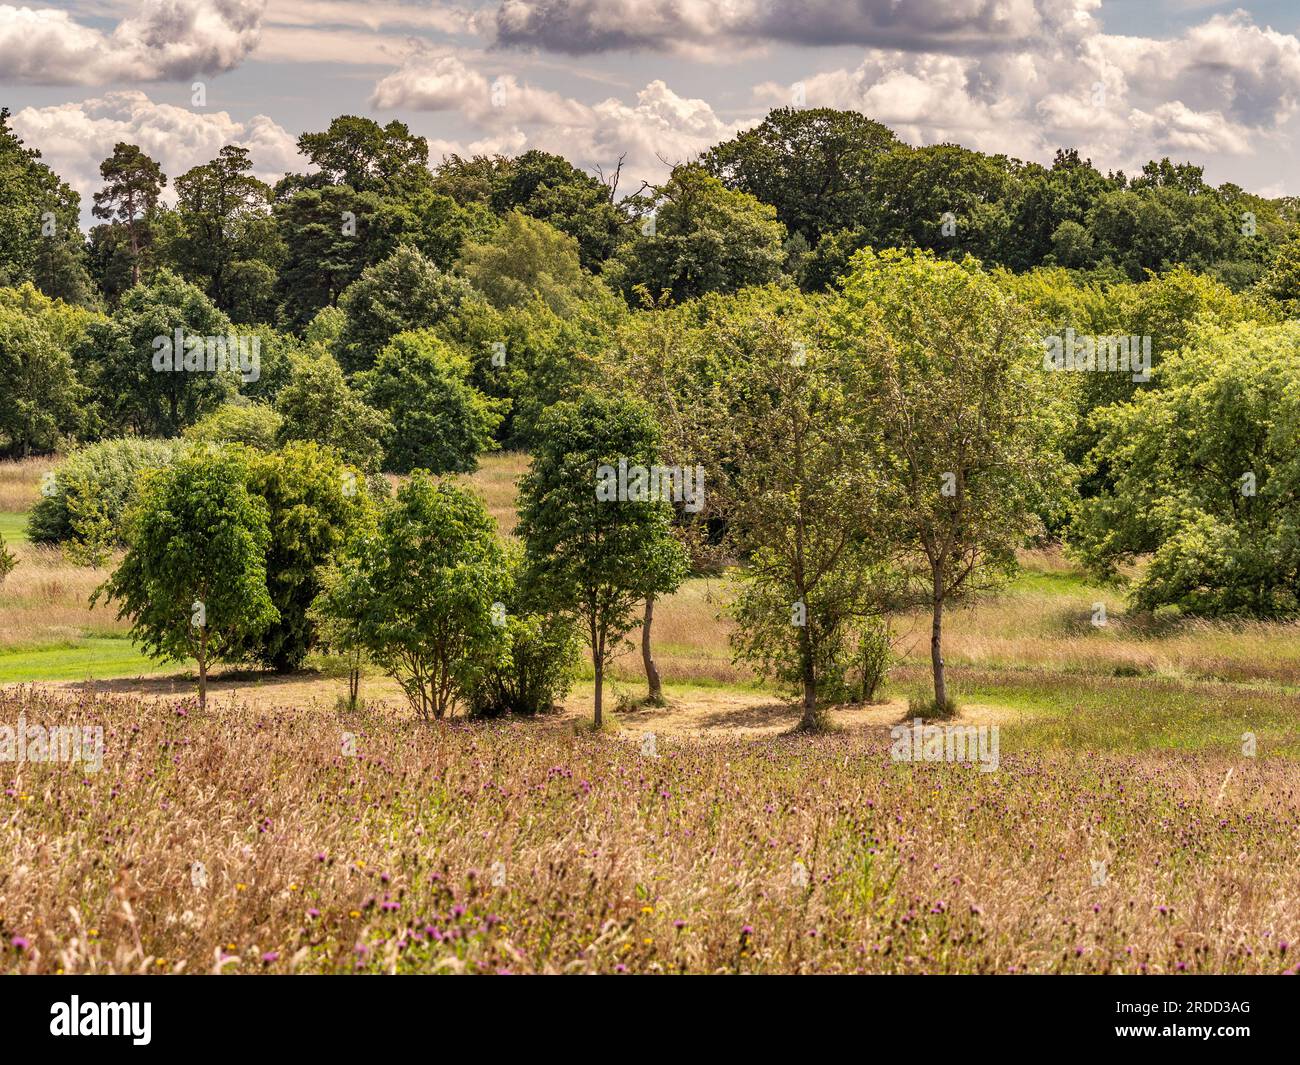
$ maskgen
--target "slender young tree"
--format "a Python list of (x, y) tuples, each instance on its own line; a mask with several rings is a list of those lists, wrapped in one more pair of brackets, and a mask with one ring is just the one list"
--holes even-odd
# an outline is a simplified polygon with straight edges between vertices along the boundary
[(235, 657), (279, 618), (266, 583), (266, 557), (270, 539), (267, 505), (247, 489), (247, 474), (235, 452), (201, 449), (169, 466), (147, 473), (138, 500), (127, 516), (127, 554), (110, 579), (93, 594), (92, 604), (102, 596), (118, 604), (117, 617), (131, 619), (131, 635), (151, 656), (180, 661), (192, 658), (197, 662), (199, 706), (205, 708), (210, 664)]
[(1063, 490), (1069, 474), (1058, 445), (1063, 424), (1059, 377), (1043, 371), (1042, 345), (1035, 340), (1024, 312), (975, 260), (942, 261), (925, 251), (863, 251), (855, 257), (831, 326), (835, 344), (858, 360), (853, 407), (879, 427), (885, 442), (880, 496), (891, 522), (889, 533), (931, 612), (931, 651), (936, 715), (952, 713), (943, 654), (943, 614), (950, 602), (998, 585), (1015, 571), (1016, 549), (1041, 527), (1038, 517)]
[(672, 533), (672, 503), (649, 497), (649, 471), (658, 461), (658, 430), (648, 410), (639, 403), (616, 396), (588, 395), (578, 401), (557, 403), (543, 414), (539, 424), (540, 441), (530, 471), (520, 481), (522, 503), (517, 531), (525, 542), (526, 558), (546, 607), (576, 615), (583, 625), (590, 650), (595, 683), (594, 725), (603, 725), (603, 681), (608, 662), (636, 621), (637, 609), (650, 596), (674, 590), (685, 576), (686, 554)]

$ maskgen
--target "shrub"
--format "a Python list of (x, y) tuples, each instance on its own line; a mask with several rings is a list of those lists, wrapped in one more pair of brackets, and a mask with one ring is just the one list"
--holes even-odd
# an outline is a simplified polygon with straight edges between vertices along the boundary
[(17, 560), (13, 553), (8, 550), (2, 535), (0, 535), (0, 584), (3, 584), (4, 581), (17, 565)]
[(55, 544), (67, 541), (92, 539), (90, 524), (108, 523), (113, 543), (120, 543), (125, 511), (134, 499), (145, 471), (171, 464), (181, 449), (179, 442), (134, 438), (123, 438), (104, 441), (75, 450), (50, 481), (42, 487), (42, 495), (29, 514), (28, 535), (33, 543)]
[(403, 474), (420, 467), (435, 473), (475, 471), (480, 453), (495, 448), (494, 436), (510, 401), (491, 399), (477, 390), (468, 382), (470, 367), (467, 358), (430, 332), (400, 333), (381, 353), (373, 369), (356, 377), (367, 403), (387, 415), (391, 423), (384, 440), (385, 468)]
[(204, 443), (240, 443), (261, 451), (274, 450), (283, 419), (273, 408), (261, 403), (239, 404), (225, 404), (185, 431), (185, 437), (192, 441)]
[(492, 717), (510, 713), (531, 715), (553, 709), (568, 692), (572, 684), (581, 643), (575, 620), (566, 615), (529, 610), (528, 578), (523, 572), (522, 554), (516, 547), (507, 555), (511, 585), (500, 603), (497, 616), (508, 642), (508, 655), (487, 668), (469, 697), (470, 712), (475, 716)]

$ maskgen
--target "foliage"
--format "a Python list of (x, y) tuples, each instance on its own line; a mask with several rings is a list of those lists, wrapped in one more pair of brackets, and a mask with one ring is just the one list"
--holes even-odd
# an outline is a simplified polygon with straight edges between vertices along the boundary
[(267, 505), (246, 487), (247, 473), (236, 450), (198, 451), (147, 474), (126, 520), (127, 554), (109, 580), (96, 591), (93, 602), (102, 597), (117, 604), (117, 617), (131, 620), (131, 637), (151, 655), (179, 661), (192, 658), (198, 662), (200, 706), (206, 705), (207, 670), (211, 662), (236, 660), (248, 644), (278, 619), (266, 586), (266, 559), (270, 538)]
[(78, 515), (100, 514), (114, 531), (114, 543), (123, 532), (125, 515), (141, 485), (145, 472), (170, 464), (181, 450), (177, 442), (135, 438), (103, 440), (74, 450), (58, 470), (42, 483), (42, 494), (28, 514), (28, 536), (33, 543), (54, 544), (82, 538), (78, 528)]
[(379, 352), (399, 333), (433, 327), (457, 308), (469, 291), (463, 279), (442, 272), (415, 249), (403, 245), (383, 261), (367, 269), (343, 294), (340, 306), (347, 318), (338, 341), (339, 362), (350, 376), (372, 368)]
[(378, 471), (383, 455), (382, 439), (389, 427), (387, 418), (364, 402), (348, 383), (336, 360), (326, 351), (317, 349), (295, 356), (291, 361), (289, 381), (276, 398), (275, 409), (282, 419), (279, 441), (308, 440), (332, 448), (346, 461), (369, 473)]
[(319, 574), (349, 535), (367, 506), (365, 482), (357, 471), (347, 468), (334, 453), (311, 442), (298, 441), (285, 445), (280, 451), (242, 455), (240, 461), (247, 470), (248, 490), (265, 502), (270, 537), (266, 557), (266, 585), (279, 619), (244, 645), (242, 657), (259, 661), (281, 672), (299, 668), (315, 644), (315, 625), (307, 613), (320, 590)]
[[(143, 436), (174, 436), (235, 395), (241, 379), (238, 370), (221, 369), (214, 357), (212, 370), (207, 368), (207, 339), (222, 340), (227, 347), (233, 334), (230, 322), (197, 287), (164, 270), (129, 291), (111, 318), (91, 323), (78, 362), (107, 423), (116, 430), (128, 430)], [(179, 334), (186, 345), (192, 338), (205, 344), (195, 351), (176, 349), (175, 339)], [(169, 354), (182, 368), (155, 369), (155, 362)]]
[(390, 424), (383, 440), (386, 468), (402, 474), (421, 467), (436, 473), (469, 472), (477, 468), (477, 455), (496, 446), (493, 437), (509, 402), (488, 398), (469, 385), (469, 360), (428, 331), (399, 334), (383, 349), (373, 369), (357, 376), (356, 383), (367, 403), (387, 416)]
[(1120, 567), (1151, 555), (1131, 582), (1130, 595), (1135, 609), (1171, 608), (1188, 614), (1290, 617), (1300, 612), (1300, 542), (1294, 512), (1300, 469), (1295, 458), (1300, 437), (1300, 325), (1290, 322), (1280, 325), (1247, 324), (1205, 328), (1193, 343), (1166, 359), (1158, 374), (1158, 387), (1095, 413), (1098, 441), (1088, 461), (1106, 465), (1112, 477), (1109, 489), (1082, 503), (1070, 543), (1096, 571), (1119, 578)]
[(500, 601), (501, 608), (498, 614), (508, 646), (507, 656), (488, 666), (470, 695), (470, 710), (475, 716), (490, 717), (502, 714), (535, 714), (551, 710), (564, 698), (573, 682), (580, 639), (574, 619), (558, 611), (543, 612), (534, 609), (528, 575), (524, 568), (522, 549), (512, 543), (506, 549), (507, 585)]
[(676, 167), (668, 182), (642, 203), (644, 213), (638, 236), (622, 246), (607, 268), (608, 281), (633, 302), (639, 288), (655, 301), (665, 294), (678, 302), (710, 292), (733, 292), (745, 286), (763, 284), (779, 277), (784, 257), (785, 227), (776, 219), (776, 209), (743, 192), (729, 190), (698, 166)]
[(184, 434), (186, 439), (197, 443), (208, 444), (238, 443), (262, 451), (274, 450), (284, 420), (273, 408), (261, 403), (234, 404), (228, 402), (188, 428)]
[(520, 480), (521, 502), (517, 533), (525, 542), (526, 564), (536, 582), (539, 609), (571, 613), (580, 620), (591, 655), (596, 683), (595, 725), (602, 726), (603, 671), (620, 643), (634, 625), (636, 608), (649, 596), (673, 591), (685, 576), (685, 553), (672, 535), (672, 505), (661, 500), (601, 499), (596, 489), (601, 466), (651, 466), (659, 461), (659, 434), (647, 407), (616, 396), (589, 394), (579, 400), (557, 403), (542, 414), (538, 428), (540, 439), (530, 471)]
[(318, 600), (318, 609), (346, 634), (346, 646), (358, 648), (399, 682), (419, 717), (441, 719), (471, 694), (484, 672), (506, 652), (503, 630), (493, 623), (493, 606), (504, 592), (508, 577), (494, 522), (480, 500), (467, 490), (447, 482), (437, 483), (418, 470), (381, 509), (374, 534), (353, 538), (336, 574)]

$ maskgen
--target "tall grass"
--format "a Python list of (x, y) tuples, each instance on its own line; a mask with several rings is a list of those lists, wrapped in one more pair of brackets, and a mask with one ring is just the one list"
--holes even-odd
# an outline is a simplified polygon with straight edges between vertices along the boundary
[(827, 972), (1276, 973), (1295, 968), (1300, 916), (1294, 849), (1300, 805), (1292, 761), (1224, 756), (1125, 756), (1080, 752), (1004, 755), (996, 773), (954, 765), (893, 763), (884, 733), (705, 743), (661, 741), (657, 758), (641, 757), (639, 745), (538, 722), (428, 727), (397, 716), (345, 718), (316, 706), (265, 712), (226, 703), (200, 714), (192, 700), (164, 702), (0, 691), (0, 722), (101, 725), (107, 746), (99, 773), (77, 763), (0, 762), (3, 972)]

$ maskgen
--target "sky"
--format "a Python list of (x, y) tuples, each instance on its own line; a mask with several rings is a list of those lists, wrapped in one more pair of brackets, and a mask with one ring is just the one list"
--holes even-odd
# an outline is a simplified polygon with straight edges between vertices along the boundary
[(608, 173), (623, 159), (623, 193), (758, 121), (772, 106), (827, 106), (860, 110), (916, 145), (948, 141), (1047, 164), (1058, 147), (1075, 147), (1102, 169), (1136, 170), (1151, 157), (1197, 162), (1214, 184), (1230, 181), (1266, 196), (1300, 194), (1300, 9), (1295, 0), (1220, 3), (1198, 0), (463, 0), (29, 0), (0, 2), (0, 100), (19, 135), (89, 202), (101, 162), (119, 140), (140, 144), (172, 177), (209, 160), (228, 142), (249, 147), (259, 176), (269, 181), (305, 167), (294, 143), (301, 132), (323, 130), (340, 113), (401, 120), (429, 140), (431, 163), (448, 153), (515, 153), (536, 147), (562, 154), (579, 166)]

